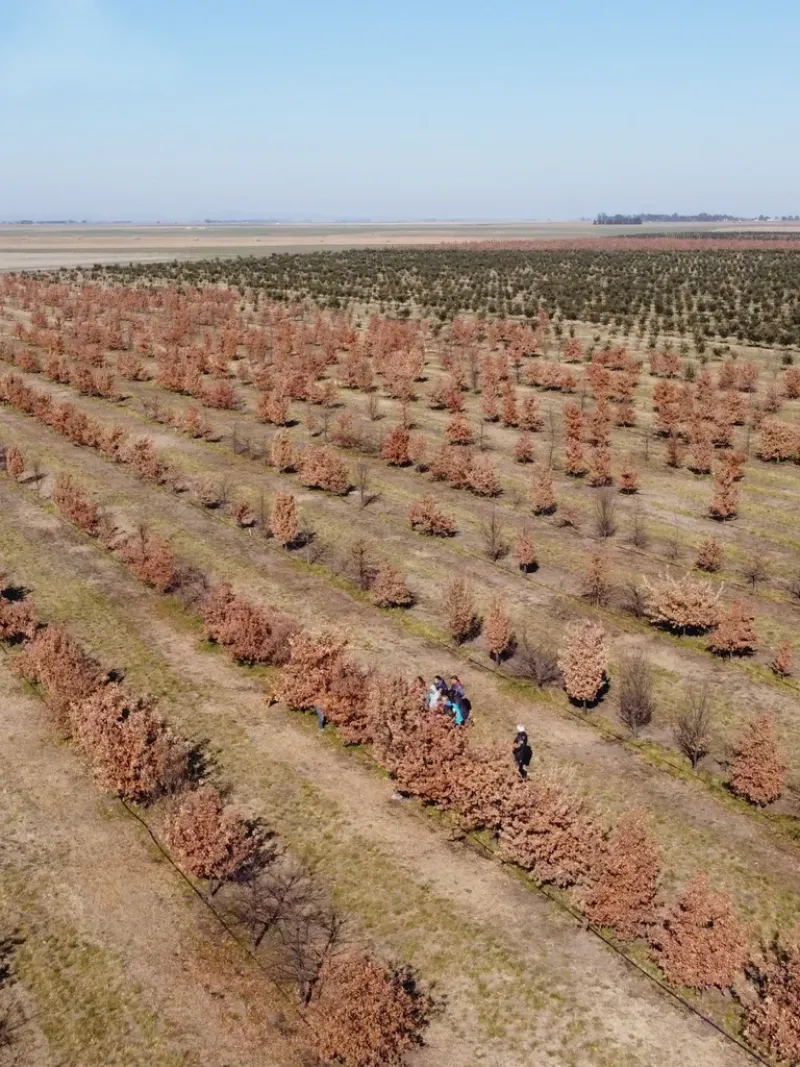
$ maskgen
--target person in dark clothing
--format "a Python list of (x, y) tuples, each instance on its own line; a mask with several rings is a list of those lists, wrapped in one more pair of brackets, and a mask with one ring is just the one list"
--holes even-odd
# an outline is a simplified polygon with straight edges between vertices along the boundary
[(465, 690), (463, 685), (457, 676), (453, 676), (450, 680), (449, 692), (452, 700), (457, 702), (463, 699), (465, 695)]
[(517, 730), (512, 749), (513, 755), (521, 778), (526, 779), (528, 775), (528, 768), (531, 762), (533, 754), (524, 725), (518, 724), (516, 729)]
[(467, 697), (464, 696), (454, 702), (454, 717), (456, 725), (462, 726), (467, 724), (471, 711), (471, 703)]

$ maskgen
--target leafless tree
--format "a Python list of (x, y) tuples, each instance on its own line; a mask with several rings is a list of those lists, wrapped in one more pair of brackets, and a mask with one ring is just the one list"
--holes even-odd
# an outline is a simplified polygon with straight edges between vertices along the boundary
[(646, 602), (646, 595), (641, 585), (636, 577), (631, 577), (623, 584), (621, 592), (622, 594), (621, 600), (623, 609), (628, 612), (636, 618), (642, 618), (645, 616)]
[(755, 554), (747, 561), (742, 569), (742, 575), (751, 585), (754, 591), (757, 584), (766, 580), (769, 576), (770, 571), (767, 563), (762, 556)]
[(381, 410), (380, 400), (376, 392), (370, 392), (367, 397), (366, 408), (368, 417), (372, 422), (377, 421), (382, 417)]
[(680, 750), (690, 761), (695, 771), (708, 752), (710, 747), (713, 712), (710, 691), (704, 686), (688, 692), (684, 708), (675, 725), (674, 734), (676, 742)]
[(638, 509), (633, 512), (631, 519), (630, 531), (626, 540), (631, 545), (639, 549), (646, 549), (649, 543), (649, 534), (645, 517), (641, 510)]
[(496, 562), (507, 554), (509, 546), (506, 536), (506, 529), (494, 508), (488, 518), (481, 523), (480, 531), (486, 555), (492, 562)]
[(361, 591), (365, 591), (370, 588), (374, 580), (377, 569), (370, 544), (364, 539), (358, 539), (349, 546), (346, 562), (347, 568), (353, 575)]
[(359, 496), (359, 501), (360, 507), (364, 508), (377, 499), (378, 494), (371, 492), (371, 472), (370, 465), (364, 460), (360, 460), (356, 466), (356, 486)]
[(554, 646), (546, 642), (538, 642), (529, 637), (527, 633), (523, 632), (517, 648), (517, 671), (522, 677), (532, 680), (538, 688), (542, 688), (549, 684), (557, 682), (560, 678), (560, 673), (557, 661), (557, 652)]
[(622, 656), (619, 667), (619, 716), (635, 738), (641, 728), (652, 721), (654, 706), (654, 681), (652, 669), (646, 656), (640, 652)]
[(552, 470), (558, 435), (558, 424), (555, 409), (551, 403), (547, 410), (547, 419), (549, 435), (549, 451), (548, 466)]
[(683, 546), (680, 537), (680, 531), (677, 518), (673, 519), (673, 528), (672, 533), (666, 543), (665, 550), (666, 557), (675, 564), (681, 557), (683, 552)]
[(596, 535), (603, 539), (612, 537), (616, 531), (616, 502), (611, 492), (607, 489), (600, 489), (596, 496), (594, 518)]

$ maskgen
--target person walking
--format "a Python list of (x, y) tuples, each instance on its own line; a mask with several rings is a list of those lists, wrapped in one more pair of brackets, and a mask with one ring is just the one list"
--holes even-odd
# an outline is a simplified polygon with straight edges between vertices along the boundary
[(531, 762), (533, 753), (528, 740), (528, 736), (524, 725), (518, 724), (516, 728), (516, 735), (513, 744), (512, 750), (514, 759), (517, 765), (521, 779), (527, 779), (528, 773), (528, 768)]

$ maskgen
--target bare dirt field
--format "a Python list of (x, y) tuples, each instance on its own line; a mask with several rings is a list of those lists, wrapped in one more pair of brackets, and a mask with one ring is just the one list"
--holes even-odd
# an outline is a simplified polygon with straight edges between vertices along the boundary
[(276, 252), (298, 252), (356, 248), (384, 248), (478, 242), (573, 240), (659, 232), (706, 231), (713, 234), (727, 229), (756, 230), (765, 234), (792, 230), (792, 226), (717, 226), (690, 224), (597, 227), (587, 222), (520, 222), (498, 223), (433, 222), (429, 223), (355, 223), (325, 224), (311, 223), (151, 225), (48, 225), (0, 225), (0, 270), (48, 270), (52, 268), (162, 261), (211, 257), (258, 256)]
[[(7, 581), (26, 592), (44, 622), (63, 626), (134, 694), (151, 694), (175, 731), (205, 752), (211, 780), (225, 779), (224, 799), (264, 823), (348, 921), (348, 943), (391, 965), (410, 965), (438, 1005), (407, 1063), (427, 1067), (574, 1065), (578, 1067), (727, 1067), (779, 1060), (770, 1030), (757, 1028), (745, 965), (777, 931), (787, 936), (800, 920), (800, 732), (796, 673), (774, 668), (781, 646), (797, 652), (800, 395), (792, 348), (665, 334), (650, 349), (645, 331), (539, 314), (522, 320), (389, 318), (362, 300), (345, 311), (271, 302), (256, 290), (194, 289), (171, 278), (152, 287), (115, 278), (8, 279), (0, 299), (0, 442), (0, 552)], [(223, 915), (240, 913), (248, 879), (195, 879), (198, 897), (111, 792), (94, 783), (80, 738), (70, 744), (11, 669), (23, 640), (3, 660), (3, 818), (11, 830), (0, 854), (0, 891), (6, 932), (19, 931), (12, 996), (30, 1063), (296, 1063), (303, 1029), (282, 999), (305, 1011), (273, 943), (243, 949), (217, 926), (204, 901)], [(332, 677), (317, 662), (307, 697), (287, 697), (293, 654), (244, 654), (204, 623), (199, 581), (229, 582), (252, 626), (279, 631), (281, 620), (348, 639)], [(459, 675), (473, 704), (471, 725), (426, 738), (405, 765), (385, 741), (379, 720), (406, 699), (390, 676), (431, 678)], [(469, 818), (452, 785), (464, 765), (476, 781), (489, 765), (522, 804), (511, 752), (516, 723), (525, 723), (532, 747), (530, 823), (492, 783), (480, 787), (500, 815)], [(442, 230), (364, 228), (358, 235), (319, 227), (312, 233), (249, 233), (238, 252), (451, 240)], [(599, 627), (605, 657), (596, 693), (570, 698), (568, 673), (539, 676), (536, 665), (564, 651), (572, 624)], [(698, 871), (709, 876), (711, 917), (681, 934), (700, 976), (659, 953), (678, 899)], [(715, 626), (655, 624), (656, 590), (665, 579), (696, 583), (715, 611)], [(777, 739), (762, 800), (735, 786), (738, 754), (756, 711)], [(196, 239), (207, 257), (231, 253), (231, 233), (182, 235), (135, 231), (142, 258), (188, 256)], [(623, 674), (634, 652), (646, 661), (651, 713), (633, 728), (622, 707)], [(707, 692), (712, 717), (694, 770), (677, 730), (694, 693)], [(632, 845), (618, 872), (605, 861), (629, 812), (644, 812), (654, 866)], [(30, 255), (139, 258), (115, 233), (97, 231), (83, 248), (41, 247)], [(425, 536), (409, 524), (409, 509), (425, 495), (453, 521), (453, 537)], [(592, 911), (591, 891), (602, 884), (626, 901), (632, 868), (643, 899), (620, 918)], [(456, 634), (450, 612), (454, 578), (464, 578), (479, 622)], [(729, 609), (756, 632), (717, 655), (711, 646)], [(410, 606), (375, 595), (388, 563), (413, 594)], [(170, 810), (164, 798), (133, 806), (162, 842)], [(274, 509), (289, 496), (300, 517), (295, 535), (281, 539)], [(132, 561), (137, 544), (175, 570), (168, 582)], [(716, 537), (724, 554), (717, 567), (697, 569), (698, 546)], [(539, 780), (553, 783), (557, 815), (535, 791)], [(535, 560), (520, 568), (519, 535), (529, 536)], [(507, 622), (506, 637), (494, 646), (491, 616)], [(310, 708), (321, 703), (332, 725), (322, 732)], [(498, 227), (458, 239), (506, 239)], [(723, 488), (728, 516), (711, 514)], [(585, 469), (570, 472), (576, 441)], [(43, 974), (48, 950), (62, 962)]]

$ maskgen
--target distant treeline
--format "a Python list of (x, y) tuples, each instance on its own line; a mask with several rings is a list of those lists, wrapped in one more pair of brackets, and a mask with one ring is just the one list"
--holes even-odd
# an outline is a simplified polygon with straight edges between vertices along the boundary
[[(610, 215), (600, 212), (594, 220), (594, 225), (638, 225), (644, 223), (710, 223), (756, 221), (768, 221), (770, 216), (760, 215), (755, 218), (746, 218), (725, 214), (710, 214), (704, 212), (696, 215), (666, 214), (656, 214), (644, 213), (633, 215), (618, 214)], [(787, 217), (781, 221), (789, 221), (792, 217)]]

